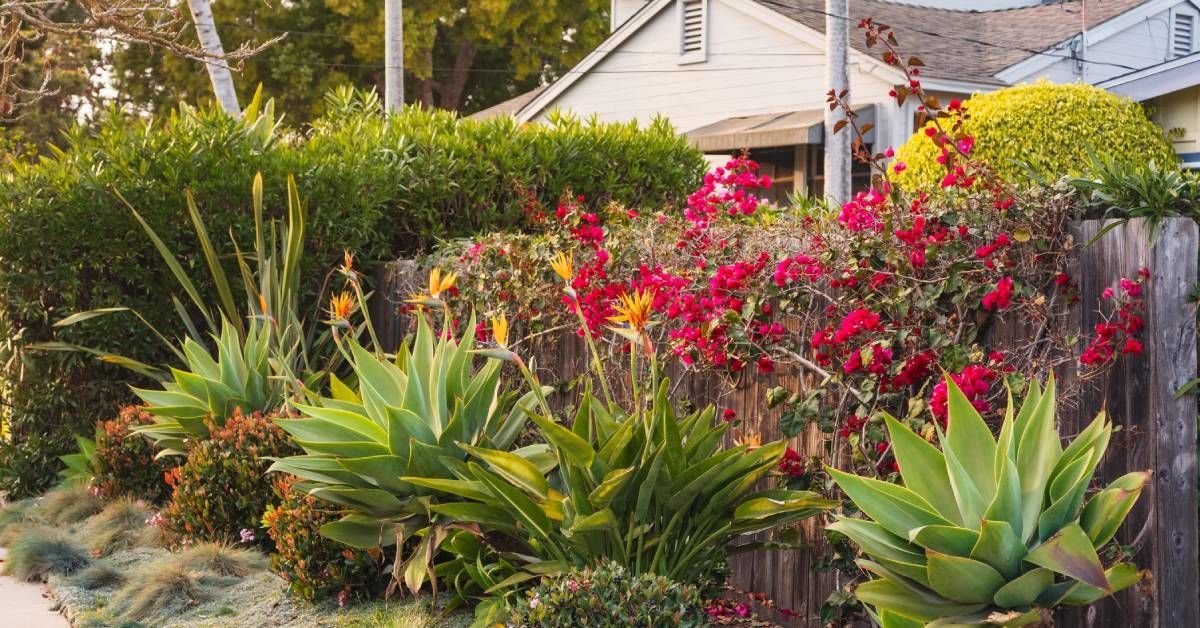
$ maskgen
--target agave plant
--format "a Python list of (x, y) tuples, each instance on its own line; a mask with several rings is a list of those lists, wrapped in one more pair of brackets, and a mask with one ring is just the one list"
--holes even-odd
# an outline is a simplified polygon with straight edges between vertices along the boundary
[(1113, 428), (1101, 414), (1064, 449), (1055, 427), (1055, 392), (1052, 378), (1043, 393), (1035, 382), (1016, 416), (1011, 397), (998, 439), (993, 437), (987, 425), (953, 381), (948, 377), (948, 429), (938, 432), (941, 451), (893, 418), (885, 418), (903, 483), (898, 485), (829, 469), (840, 487), (868, 519), (842, 517), (828, 527), (849, 537), (866, 555), (857, 563), (875, 578), (858, 586), (855, 595), (874, 610), (876, 620), (884, 627), (986, 625), (1020, 626), (1039, 620), (1039, 611), (1063, 604), (1084, 606), (1140, 580), (1136, 566), (1123, 562), (1105, 569), (1096, 551), (1111, 540), (1151, 474), (1136, 471), (1120, 478), (1084, 502), (1092, 476), (1107, 447)]
[(683, 582), (712, 586), (721, 584), (729, 553), (759, 548), (761, 543), (740, 542), (747, 535), (795, 522), (824, 511), (837, 504), (811, 492), (787, 490), (755, 491), (760, 480), (777, 466), (786, 448), (782, 440), (760, 447), (745, 445), (724, 449), (720, 444), (729, 424), (714, 425), (713, 407), (678, 418), (668, 397), (668, 384), (664, 379), (645, 412), (612, 414), (602, 403), (585, 392), (570, 429), (533, 411), (529, 414), (552, 449), (551, 470), (543, 462), (500, 449), (463, 445), (473, 460), (455, 468), (456, 480), (404, 477), (406, 482), (459, 496), (465, 502), (434, 505), (431, 510), (508, 538), (500, 557), (517, 565), (520, 570), (502, 582), (490, 582), (487, 590), (494, 593), (528, 579), (592, 565), (603, 558), (611, 558), (635, 573), (653, 573)]
[(173, 381), (163, 383), (162, 389), (132, 389), (146, 404), (146, 411), (156, 417), (153, 424), (136, 427), (133, 431), (152, 438), (163, 451), (159, 455), (185, 455), (184, 440), (190, 437), (203, 438), (208, 436), (210, 424), (220, 425), (237, 410), (245, 414), (268, 411), (279, 408), (286, 396), (287, 388), (284, 382), (271, 376), (269, 357), (272, 327), (263, 321), (251, 318), (244, 343), (228, 320), (224, 321), (220, 336), (214, 339), (218, 357), (213, 359), (206, 348), (190, 338), (185, 339), (182, 349), (187, 363), (187, 370), (172, 368)]
[[(402, 346), (393, 362), (370, 352), (350, 338), (347, 343), (359, 390), (355, 391), (334, 377), (331, 397), (295, 407), (305, 418), (276, 420), (307, 453), (275, 461), (270, 470), (290, 473), (303, 479), (298, 488), (350, 511), (343, 519), (323, 526), (321, 534), (354, 547), (372, 548), (391, 545), (417, 534), (422, 537), (416, 550), (393, 573), (415, 592), (429, 576), (434, 554), (450, 530), (431, 525), (439, 491), (425, 485), (454, 479), (456, 471), (465, 467), (466, 452), (459, 444), (504, 450), (511, 448), (527, 422), (527, 412), (533, 392), (514, 405), (514, 394), (502, 392), (500, 381), (501, 360), (487, 358), (482, 368), (475, 370), (474, 323), (470, 324), (460, 341), (446, 335), (435, 341), (433, 330), (420, 316), (413, 346)], [(517, 450), (532, 459), (547, 459), (549, 449), (543, 444)], [(409, 475), (423, 478), (425, 484), (410, 482)]]

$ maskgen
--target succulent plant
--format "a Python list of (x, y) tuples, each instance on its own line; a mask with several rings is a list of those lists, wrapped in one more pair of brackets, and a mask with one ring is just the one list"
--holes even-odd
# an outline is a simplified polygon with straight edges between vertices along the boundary
[(1150, 472), (1130, 472), (1084, 502), (1093, 474), (1109, 442), (1113, 428), (1102, 413), (1064, 449), (1055, 427), (1055, 392), (1053, 378), (1042, 392), (1035, 381), (1016, 415), (1011, 396), (998, 439), (950, 378), (946, 431), (938, 430), (941, 451), (891, 416), (885, 419), (903, 483), (899, 485), (829, 469), (836, 482), (868, 519), (841, 517), (828, 527), (848, 537), (864, 551), (858, 564), (873, 577), (854, 591), (882, 627), (986, 625), (1020, 626), (1039, 620), (1039, 610), (1062, 605), (1086, 605), (1137, 582), (1142, 577), (1134, 565), (1122, 562), (1105, 569), (1096, 552), (1113, 538), (1150, 476)]

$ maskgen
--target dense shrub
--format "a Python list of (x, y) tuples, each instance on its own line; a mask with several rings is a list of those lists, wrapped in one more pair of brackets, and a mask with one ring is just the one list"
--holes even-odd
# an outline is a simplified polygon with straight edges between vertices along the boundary
[(264, 511), (273, 500), (273, 489), (270, 480), (265, 474), (271, 462), (265, 458), (290, 455), (297, 452), (282, 430), (273, 423), (272, 417), (256, 413), (246, 415), (236, 412), (221, 427), (211, 426), (210, 438), (204, 440), (190, 441), (187, 462), (170, 473), (169, 478), (174, 490), (169, 504), (160, 512), (162, 528), (172, 543), (189, 544), (199, 541), (211, 541), (231, 543), (249, 543), (259, 539), (256, 531)]
[[(1063, 176), (1080, 174), (1089, 162), (1088, 149), (1112, 155), (1123, 163), (1136, 164), (1154, 160), (1160, 164), (1175, 164), (1177, 158), (1163, 130), (1148, 119), (1144, 110), (1135, 102), (1087, 84), (1054, 84), (1043, 81), (976, 95), (961, 103), (970, 116), (964, 121), (963, 132), (974, 137), (973, 156), (990, 165), (1003, 178), (1013, 183), (1027, 182), (1030, 178), (1022, 163), (1028, 164), (1040, 176), (1051, 181)], [(895, 177), (907, 189), (936, 189), (946, 173), (945, 167), (937, 162), (940, 151), (922, 129), (897, 151), (897, 159), (905, 163), (908, 168)]]
[(155, 459), (156, 451), (146, 438), (131, 432), (132, 427), (153, 423), (153, 417), (138, 406), (129, 405), (122, 407), (116, 418), (98, 423), (96, 435), (96, 448), (92, 463), (95, 474), (95, 486), (100, 493), (107, 497), (128, 496), (146, 500), (153, 503), (161, 503), (170, 497), (171, 488), (166, 482), (165, 476), (177, 463), (170, 458)]
[(605, 562), (597, 567), (572, 572), (551, 578), (543, 578), (539, 585), (526, 593), (527, 598), (513, 604), (510, 625), (543, 627), (574, 626), (617, 627), (696, 626), (705, 625), (700, 596), (695, 587), (674, 582), (664, 577), (650, 574), (632, 575), (617, 563)]
[[(9, 438), (0, 442), (0, 491), (17, 496), (41, 493), (53, 479), (59, 455), (73, 450), (72, 433), (85, 433), (99, 416), (111, 416), (128, 396), (129, 373), (84, 354), (28, 351), (31, 343), (53, 340), (112, 350), (153, 365), (170, 359), (164, 348), (132, 315), (108, 316), (56, 331), (50, 325), (73, 312), (109, 306), (132, 306), (165, 332), (183, 332), (169, 297), (160, 287), (176, 284), (120, 197), (137, 209), (187, 267), (203, 263), (185, 211), (184, 191), (190, 187), (214, 239), (231, 231), (246, 251), (254, 234), (247, 196), (255, 171), (264, 174), (267, 213), (278, 217), (286, 206), (285, 179), (294, 172), (309, 213), (304, 284), (314, 294), (344, 247), (358, 251), (361, 259), (374, 260), (420, 249), (438, 238), (467, 235), (478, 230), (524, 226), (529, 199), (553, 200), (566, 191), (586, 195), (590, 205), (600, 206), (611, 200), (634, 206), (680, 204), (703, 172), (703, 158), (662, 121), (647, 129), (564, 119), (545, 125), (521, 126), (511, 119), (461, 120), (449, 113), (413, 109), (385, 119), (375, 99), (343, 92), (331, 100), (330, 113), (305, 132), (272, 129), (273, 120), (248, 118), (238, 123), (216, 109), (187, 109), (151, 122), (112, 111), (95, 126), (70, 132), (62, 149), (33, 164), (10, 164), (0, 176), (0, 323), (14, 355), (3, 395)], [(203, 293), (213, 292), (197, 271), (193, 273)]]
[(287, 582), (290, 592), (305, 599), (314, 600), (336, 595), (340, 601), (353, 596), (369, 596), (377, 592), (385, 581), (382, 576), (382, 551), (354, 549), (320, 535), (321, 526), (339, 520), (342, 514), (304, 492), (293, 487), (291, 479), (281, 478), (276, 481), (276, 492), (279, 503), (268, 506), (261, 522), (276, 548), (271, 557), (271, 569)]

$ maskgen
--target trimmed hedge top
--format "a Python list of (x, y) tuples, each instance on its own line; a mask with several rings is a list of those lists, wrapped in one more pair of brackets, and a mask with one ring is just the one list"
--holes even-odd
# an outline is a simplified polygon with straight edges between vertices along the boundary
[[(202, 291), (212, 293), (186, 210), (184, 190), (191, 188), (214, 241), (225, 251), (230, 233), (244, 250), (252, 249), (251, 182), (257, 171), (264, 175), (266, 210), (277, 217), (286, 210), (286, 175), (294, 172), (307, 210), (305, 287), (315, 298), (324, 277), (348, 248), (366, 261), (413, 254), (443, 239), (466, 236), (483, 230), (527, 229), (531, 199), (553, 208), (562, 194), (584, 195), (592, 208), (615, 201), (632, 207), (682, 205), (704, 175), (705, 159), (663, 120), (645, 127), (560, 117), (546, 124), (520, 125), (511, 118), (468, 120), (447, 112), (414, 108), (386, 117), (375, 95), (344, 90), (329, 95), (329, 113), (304, 131), (285, 128), (270, 107), (239, 122), (214, 108), (195, 110), (186, 106), (160, 120), (145, 120), (112, 110), (95, 126), (68, 131), (63, 148), (35, 163), (10, 163), (0, 175), (0, 324), (23, 360), (10, 361), (9, 384), (23, 368), (23, 383), (4, 391), (4, 418), (15, 440), (0, 444), (0, 493), (18, 484), (3, 471), (22, 467), (11, 459), (18, 444), (33, 434), (42, 435), (39, 452), (63, 453), (71, 447), (71, 433), (86, 430), (128, 396), (128, 374), (81, 354), (23, 352), (25, 343), (59, 340), (120, 352), (151, 364), (167, 359), (162, 345), (131, 315), (108, 316), (57, 331), (50, 325), (73, 312), (112, 306), (133, 306), (163, 331), (182, 331), (169, 294), (177, 284), (121, 197), (134, 206), (194, 275)], [(39, 461), (25, 475), (54, 477)], [(36, 492), (37, 486), (22, 485), (18, 493)], [(312, 299), (314, 317), (322, 305)]]
[[(1089, 162), (1088, 147), (1133, 163), (1155, 160), (1160, 164), (1174, 164), (1178, 159), (1162, 129), (1149, 120), (1143, 108), (1135, 102), (1087, 84), (1056, 84), (1040, 81), (973, 96), (962, 103), (970, 115), (964, 131), (975, 136), (978, 156), (997, 170), (1001, 177), (1013, 184), (1029, 183), (1029, 174), (1021, 164), (1027, 164), (1049, 182), (1068, 175), (1079, 175)], [(935, 187), (945, 174), (945, 168), (937, 163), (938, 150), (921, 129), (897, 151), (897, 157), (909, 167), (895, 178), (902, 185), (911, 189)]]

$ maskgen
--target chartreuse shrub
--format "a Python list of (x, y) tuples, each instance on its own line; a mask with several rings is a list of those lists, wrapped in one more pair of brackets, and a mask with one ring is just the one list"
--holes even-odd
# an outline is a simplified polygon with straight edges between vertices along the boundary
[[(404, 557), (401, 545), (393, 576), (416, 592), (429, 577), (433, 558), (448, 531), (437, 527), (432, 506), (439, 499), (441, 482), (455, 482), (467, 456), (460, 444), (509, 450), (525, 426), (533, 393), (526, 394), (514, 407), (514, 394), (503, 392), (500, 379), (501, 360), (486, 358), (477, 370), (473, 321), (460, 340), (446, 334), (436, 339), (430, 324), (421, 316), (412, 345), (401, 347), (394, 361), (371, 353), (352, 340), (347, 342), (358, 384), (357, 392), (334, 380), (331, 397), (295, 406), (305, 418), (275, 420), (307, 454), (277, 460), (269, 470), (289, 473), (303, 479), (296, 488), (348, 511), (344, 518), (322, 525), (320, 534), (359, 549), (386, 547), (422, 532), (418, 547)], [(520, 451), (525, 455), (544, 460), (548, 454), (546, 445), (533, 445)], [(409, 481), (407, 476), (420, 476), (422, 485)], [(435, 284), (430, 291), (435, 298), (439, 290)]]
[(661, 626), (695, 627), (707, 625), (698, 587), (678, 583), (661, 576), (646, 573), (633, 574), (616, 562), (604, 561), (595, 567), (572, 571), (552, 577), (543, 578), (537, 586), (526, 592), (525, 598), (513, 604), (509, 625), (552, 628), (563, 626), (594, 626), (600, 628), (648, 627)]
[[(0, 440), (0, 491), (19, 497), (39, 494), (54, 482), (60, 456), (76, 448), (71, 435), (89, 432), (97, 419), (114, 415), (120, 405), (129, 402), (128, 384), (144, 387), (148, 380), (82, 353), (30, 351), (30, 345), (52, 341), (111, 350), (144, 364), (183, 363), (130, 313), (100, 317), (57, 330), (52, 325), (72, 313), (111, 307), (132, 307), (170, 339), (189, 334), (164, 286), (176, 281), (122, 197), (189, 268), (206, 263), (187, 210), (188, 189), (211, 235), (232, 234), (241, 251), (253, 250), (257, 234), (243, 198), (259, 171), (264, 179), (263, 209), (267, 217), (287, 215), (286, 178), (294, 173), (312, 208), (306, 224), (305, 257), (298, 274), (304, 303), (314, 305), (327, 271), (347, 248), (369, 261), (415, 252), (442, 238), (468, 236), (480, 230), (527, 227), (524, 209), (531, 197), (550, 204), (568, 191), (586, 196), (588, 205), (597, 209), (613, 201), (633, 206), (681, 205), (704, 172), (704, 157), (662, 121), (648, 127), (562, 119), (549, 124), (521, 125), (510, 119), (460, 120), (451, 113), (414, 108), (386, 117), (373, 97), (345, 92), (332, 97), (329, 114), (303, 133), (279, 126), (282, 118), (259, 101), (238, 121), (216, 108), (186, 108), (151, 121), (112, 109), (91, 125), (70, 130), (61, 148), (34, 163), (8, 164), (0, 175), (0, 326), (14, 353), (2, 392), (6, 438)], [(195, 277), (196, 293), (209, 302), (220, 297), (211, 277)], [(221, 258), (226, 270), (239, 274), (234, 255)], [(175, 293), (186, 304), (191, 295)], [(313, 307), (306, 319), (320, 317)]]
[[(1041, 178), (1052, 182), (1063, 176), (1083, 174), (1089, 162), (1089, 149), (1101, 150), (1124, 163), (1136, 164), (1154, 161), (1161, 165), (1175, 164), (1178, 160), (1163, 130), (1151, 121), (1139, 104), (1102, 89), (1082, 83), (1061, 84), (1039, 81), (975, 95), (961, 103), (969, 115), (964, 121), (963, 132), (975, 138), (971, 155), (993, 167), (1001, 178), (1011, 183), (1029, 183), (1028, 166)], [(898, 149), (896, 158), (908, 167), (894, 178), (906, 189), (917, 190), (937, 189), (946, 172), (945, 167), (937, 162), (941, 150), (925, 135), (923, 128)]]
[(903, 483), (899, 485), (829, 469), (831, 476), (867, 519), (842, 517), (828, 528), (849, 537), (865, 554), (857, 563), (874, 577), (854, 591), (883, 627), (987, 625), (1019, 626), (1039, 621), (1039, 610), (1064, 605), (1086, 605), (1140, 581), (1141, 575), (1130, 562), (1104, 568), (1096, 552), (1110, 541), (1139, 496), (1150, 472), (1133, 472), (1115, 480), (1109, 487), (1085, 500), (1092, 476), (1108, 445), (1112, 429), (1102, 413), (1064, 448), (1055, 427), (1055, 391), (1053, 378), (1042, 392), (1034, 381), (1019, 411), (1010, 403), (997, 439), (953, 380), (948, 377), (948, 429), (938, 432), (940, 451), (894, 418), (886, 419)]
[(92, 458), (92, 466), (94, 473), (94, 485), (101, 495), (109, 498), (124, 496), (158, 504), (170, 498), (170, 486), (166, 481), (166, 475), (178, 462), (178, 458), (156, 457), (157, 452), (149, 439), (132, 431), (136, 428), (153, 424), (153, 418), (142, 406), (128, 405), (121, 408), (116, 418), (100, 422), (97, 426), (94, 452)]
[(323, 526), (338, 520), (340, 516), (335, 509), (294, 487), (294, 478), (282, 478), (275, 482), (278, 503), (269, 505), (261, 521), (276, 549), (270, 558), (271, 570), (287, 582), (290, 592), (304, 599), (313, 600), (329, 597), (368, 597), (382, 589), (383, 557), (381, 550), (352, 548), (323, 536), (319, 533)]
[(172, 543), (207, 541), (231, 543), (261, 540), (256, 533), (262, 514), (274, 498), (270, 479), (265, 476), (271, 457), (287, 456), (296, 452), (295, 447), (275, 424), (272, 416), (259, 413), (245, 414), (236, 409), (221, 427), (210, 423), (208, 439), (187, 441), (187, 462), (172, 472), (171, 481), (174, 489), (171, 501), (161, 512), (163, 530)]

